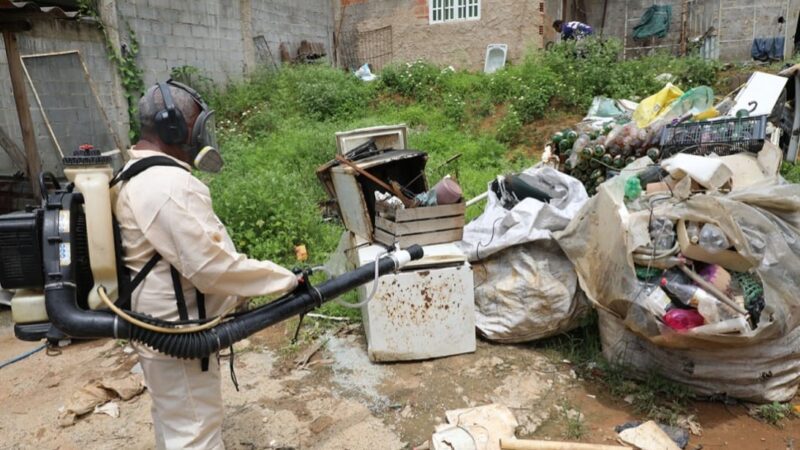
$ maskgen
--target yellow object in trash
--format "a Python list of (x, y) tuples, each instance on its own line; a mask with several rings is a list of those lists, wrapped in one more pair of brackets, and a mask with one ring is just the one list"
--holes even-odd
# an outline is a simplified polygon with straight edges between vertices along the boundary
[(294, 249), (297, 261), (298, 261), (302, 262), (307, 260), (308, 258), (308, 254), (306, 246), (303, 244), (299, 244), (294, 247)]
[(634, 112), (632, 117), (636, 124), (640, 128), (645, 128), (654, 122), (669, 110), (668, 106), (685, 93), (679, 88), (668, 82), (667, 85), (659, 92), (641, 101)]
[(719, 111), (714, 107), (713, 106), (699, 114), (695, 115), (692, 119), (698, 121), (702, 120), (706, 120), (717, 117), (720, 115)]

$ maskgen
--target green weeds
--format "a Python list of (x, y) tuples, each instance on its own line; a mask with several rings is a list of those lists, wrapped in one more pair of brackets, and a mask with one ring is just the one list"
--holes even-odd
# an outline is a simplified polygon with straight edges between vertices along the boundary
[(798, 413), (793, 408), (791, 404), (785, 403), (773, 402), (773, 403), (761, 405), (754, 408), (751, 413), (753, 415), (757, 418), (771, 425), (782, 428), (781, 424), (784, 420), (798, 417)]

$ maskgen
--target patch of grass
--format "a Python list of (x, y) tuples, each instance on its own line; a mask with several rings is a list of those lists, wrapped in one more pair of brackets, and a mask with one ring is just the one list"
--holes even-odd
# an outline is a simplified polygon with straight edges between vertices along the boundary
[(794, 183), (800, 183), (800, 165), (793, 164), (787, 163), (783, 163), (781, 170), (781, 175), (788, 181)]
[(785, 403), (773, 402), (773, 403), (761, 405), (754, 408), (752, 414), (757, 418), (771, 425), (782, 428), (782, 422), (788, 419), (797, 418), (798, 414), (789, 403)]
[(612, 395), (630, 402), (635, 413), (640, 416), (660, 422), (674, 425), (680, 416), (687, 414), (691, 403), (695, 398), (694, 394), (685, 386), (671, 381), (656, 373), (650, 373), (643, 380), (634, 381), (629, 378), (628, 369), (621, 366), (607, 365), (603, 370), (601, 381), (607, 388)]
[(568, 401), (564, 400), (556, 407), (564, 424), (564, 438), (572, 440), (580, 440), (586, 434), (585, 417), (581, 412)]

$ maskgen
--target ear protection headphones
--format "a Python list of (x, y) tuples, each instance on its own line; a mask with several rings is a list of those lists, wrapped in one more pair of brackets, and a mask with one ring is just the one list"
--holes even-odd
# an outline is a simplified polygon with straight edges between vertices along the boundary
[(172, 98), (168, 84), (172, 84), (170, 80), (166, 82), (158, 82), (158, 87), (162, 95), (164, 103), (164, 108), (155, 114), (154, 120), (160, 139), (165, 143), (171, 145), (182, 144), (186, 143), (188, 132), (186, 121), (181, 111), (176, 107)]
[[(210, 172), (217, 172), (221, 169), (223, 164), (221, 156), (216, 147), (216, 140), (214, 132), (214, 111), (210, 109), (197, 92), (188, 86), (171, 80), (156, 84), (161, 92), (165, 107), (155, 114), (154, 121), (159, 137), (167, 145), (181, 145), (185, 150), (196, 168)], [(182, 90), (190, 95), (201, 109), (190, 131), (181, 110), (176, 107), (170, 92), (171, 86)]]

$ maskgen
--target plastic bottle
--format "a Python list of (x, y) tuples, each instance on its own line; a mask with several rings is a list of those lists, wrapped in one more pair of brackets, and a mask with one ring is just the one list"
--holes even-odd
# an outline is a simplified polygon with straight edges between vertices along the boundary
[(678, 331), (684, 331), (701, 326), (705, 323), (703, 318), (696, 310), (690, 309), (677, 309), (677, 308), (669, 311), (665, 314), (663, 319), (667, 326)]
[(704, 318), (706, 323), (715, 323), (720, 321), (729, 319), (736, 316), (730, 310), (713, 296), (703, 289), (690, 283), (687, 283), (676, 277), (663, 277), (661, 281), (661, 286), (670, 292), (682, 303), (687, 306), (697, 308), (698, 313)]
[(699, 245), (709, 252), (716, 252), (730, 248), (731, 245), (727, 237), (720, 228), (707, 222), (700, 231), (699, 236)]
[(636, 301), (644, 308), (653, 314), (658, 317), (663, 317), (673, 306), (669, 298), (663, 290), (663, 289), (654, 285), (652, 291), (645, 291), (645, 295), (640, 295)]
[(576, 139), (573, 145), (572, 150), (573, 153), (580, 153), (589, 143), (589, 137), (586, 135), (582, 135)]
[(744, 316), (740, 316), (714, 323), (707, 324), (691, 329), (691, 333), (704, 334), (718, 334), (741, 333), (747, 333), (753, 330), (752, 328)]
[(676, 235), (674, 230), (674, 226), (671, 220), (663, 216), (657, 216), (652, 219), (650, 223), (650, 237), (656, 252), (662, 252), (672, 249), (675, 243), (675, 239)]

